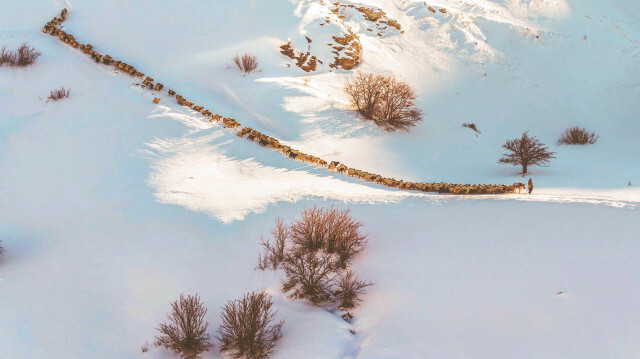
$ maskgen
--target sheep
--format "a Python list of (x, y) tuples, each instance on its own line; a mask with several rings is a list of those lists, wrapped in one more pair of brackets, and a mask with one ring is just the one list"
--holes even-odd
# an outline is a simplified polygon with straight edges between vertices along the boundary
[(270, 142), (267, 138), (264, 137), (266, 136), (261, 136), (259, 140), (259, 145), (263, 146), (267, 146)]
[(226, 128), (236, 128), (240, 126), (240, 125), (235, 119), (229, 118), (224, 118), (223, 120), (225, 129)]

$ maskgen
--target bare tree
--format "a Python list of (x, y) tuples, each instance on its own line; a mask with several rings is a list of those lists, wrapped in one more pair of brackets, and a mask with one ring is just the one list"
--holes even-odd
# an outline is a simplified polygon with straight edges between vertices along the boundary
[(577, 126), (575, 126), (566, 130), (561, 136), (558, 141), (559, 144), (572, 145), (578, 145), (593, 144), (597, 142), (599, 136), (592, 132), (588, 132), (585, 128), (581, 128)]
[(290, 297), (296, 299), (304, 299), (308, 300), (315, 305), (319, 305), (334, 301), (333, 288), (333, 281), (339, 268), (335, 256), (324, 253), (308, 253), (294, 252), (287, 255), (283, 263), (283, 267), (286, 278), (283, 282), (283, 292), (291, 292)]
[(256, 56), (248, 54), (243, 54), (242, 57), (236, 55), (233, 60), (236, 66), (241, 72), (245, 74), (249, 74), (257, 70), (258, 65), (258, 61)]
[(415, 104), (416, 97), (412, 88), (407, 84), (390, 76), (358, 73), (353, 80), (345, 86), (345, 90), (350, 97), (353, 108), (366, 119), (372, 121), (387, 131), (406, 130), (422, 121), (422, 113)]
[(160, 324), (158, 330), (161, 334), (155, 338), (157, 343), (161, 346), (180, 355), (181, 359), (193, 359), (198, 358), (200, 354), (212, 348), (210, 335), (206, 333), (208, 325), (204, 320), (207, 310), (197, 294), (193, 296), (189, 295), (185, 296), (181, 294), (179, 300), (171, 303), (172, 310), (168, 316), (168, 322)]
[(26, 67), (31, 65), (35, 63), (36, 59), (42, 55), (42, 53), (38, 51), (33, 47), (29, 45), (25, 42), (19, 47), (17, 51), (17, 55), (16, 66), (21, 67)]
[(501, 147), (508, 151), (497, 161), (502, 164), (522, 165), (522, 176), (526, 175), (529, 166), (545, 166), (549, 163), (550, 159), (556, 158), (553, 152), (548, 151), (548, 147), (546, 147), (534, 136), (530, 138), (527, 131), (522, 134), (521, 138), (506, 141)]
[(261, 290), (247, 294), (241, 299), (230, 301), (223, 307), (222, 318), (222, 323), (219, 328), (217, 337), (220, 342), (220, 351), (229, 352), (234, 358), (255, 359), (267, 358), (271, 354), (276, 343), (282, 336), (283, 321), (274, 323), (277, 313), (271, 310), (273, 303), (270, 295)]
[(339, 275), (336, 280), (337, 288), (334, 293), (338, 302), (338, 308), (345, 311), (356, 308), (360, 301), (361, 303), (360, 295), (365, 293), (364, 287), (365, 288), (374, 284), (371, 282), (366, 282), (358, 279), (352, 271), (348, 270)]

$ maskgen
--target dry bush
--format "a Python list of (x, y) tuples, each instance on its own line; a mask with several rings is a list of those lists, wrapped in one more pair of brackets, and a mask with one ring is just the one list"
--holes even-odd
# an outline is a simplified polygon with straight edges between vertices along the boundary
[(16, 67), (26, 67), (31, 65), (35, 62), (38, 57), (42, 55), (42, 53), (38, 51), (33, 47), (29, 45), (25, 42), (18, 48), (17, 53)]
[(507, 140), (501, 147), (508, 151), (497, 161), (502, 164), (522, 165), (522, 176), (526, 175), (529, 166), (546, 166), (551, 159), (556, 157), (554, 156), (555, 152), (550, 152), (535, 136), (531, 137), (528, 136), (528, 130), (522, 134), (521, 138), (517, 138), (512, 140)]
[(592, 132), (588, 132), (585, 128), (581, 128), (577, 126), (575, 126), (566, 130), (561, 136), (558, 141), (559, 144), (572, 145), (578, 145), (593, 144), (597, 142), (599, 136)]
[(338, 258), (338, 263), (341, 268), (345, 268), (350, 260), (358, 253), (363, 250), (367, 242), (365, 235), (361, 234), (359, 230), (362, 224), (353, 218), (348, 210), (341, 210), (334, 208), (328, 209), (315, 207), (310, 209), (305, 209), (302, 213), (301, 219), (293, 222), (289, 229), (291, 241), (294, 250), (298, 252), (315, 252), (322, 250), (329, 254), (336, 254)]
[(339, 275), (336, 281), (337, 289), (335, 293), (339, 309), (346, 311), (354, 308), (362, 301), (359, 296), (365, 293), (364, 288), (373, 285), (373, 283), (359, 280), (352, 271), (348, 270), (346, 272)]
[(249, 74), (257, 70), (258, 64), (257, 57), (249, 54), (245, 54), (241, 56), (236, 55), (233, 60), (235, 64), (240, 71), (245, 74)]
[(282, 283), (284, 292), (291, 292), (290, 297), (296, 299), (305, 299), (316, 305), (333, 302), (335, 298), (333, 292), (334, 278), (338, 275), (339, 269), (335, 256), (324, 253), (309, 253), (294, 252), (287, 255), (283, 263), (283, 267), (286, 277)]
[(1, 68), (4, 64), (5, 65), (12, 67), (16, 65), (17, 61), (17, 55), (15, 52), (8, 50), (4, 45), (0, 50), (0, 66)]
[(406, 130), (422, 121), (422, 113), (415, 105), (416, 96), (412, 88), (407, 84), (390, 76), (358, 73), (353, 80), (345, 86), (345, 90), (351, 99), (352, 105), (365, 119), (373, 121), (380, 127), (387, 131)]
[(230, 301), (223, 307), (222, 322), (218, 330), (217, 338), (220, 342), (220, 351), (230, 353), (233, 358), (256, 359), (266, 358), (271, 354), (276, 343), (282, 336), (283, 321), (275, 323), (276, 313), (271, 310), (272, 304), (271, 296), (263, 291), (257, 291), (247, 294), (241, 299)]
[(64, 87), (60, 87), (62, 88), (55, 90), (51, 90), (48, 99), (51, 100), (56, 101), (64, 98), (68, 98), (70, 93), (70, 89), (65, 89)]
[(463, 123), (463, 127), (472, 129), (474, 131), (479, 134), (481, 134), (480, 130), (477, 127), (475, 123)]
[(363, 250), (367, 242), (366, 236), (360, 233), (361, 223), (354, 219), (348, 210), (314, 208), (302, 210), (301, 218), (286, 226), (279, 218), (272, 233), (273, 238), (269, 241), (261, 240), (264, 251), (259, 258), (258, 268), (264, 270), (282, 268), (286, 277), (282, 280), (283, 292), (288, 292), (290, 297), (296, 299), (305, 299), (315, 305), (337, 304), (340, 309), (348, 310), (355, 307), (359, 301), (358, 296), (364, 293), (364, 288), (372, 284), (358, 280), (348, 268), (351, 261), (356, 254)]
[(161, 334), (156, 339), (157, 344), (164, 347), (168, 350), (179, 354), (182, 359), (193, 359), (198, 358), (200, 354), (208, 350), (212, 347), (210, 340), (210, 335), (206, 333), (208, 325), (204, 320), (207, 310), (197, 294), (193, 296), (189, 295), (185, 297), (182, 293), (179, 299), (171, 304), (172, 309), (171, 313), (167, 315), (169, 322), (160, 324), (158, 330)]

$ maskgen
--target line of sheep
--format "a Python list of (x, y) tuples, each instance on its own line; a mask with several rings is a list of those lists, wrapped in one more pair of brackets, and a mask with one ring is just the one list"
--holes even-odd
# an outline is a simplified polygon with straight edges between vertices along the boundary
[[(293, 159), (327, 168), (330, 170), (366, 181), (394, 188), (427, 192), (446, 193), (461, 195), (466, 194), (497, 194), (514, 193), (516, 185), (486, 185), (476, 184), (430, 183), (407, 182), (390, 178), (349, 167), (337, 161), (328, 162), (318, 157), (303, 153), (286, 145), (281, 144), (279, 140), (248, 127), (243, 127), (234, 119), (215, 114), (201, 106), (193, 103), (169, 88), (168, 93), (169, 97), (175, 97), (178, 104), (189, 108), (200, 113), (208, 118), (210, 122), (223, 122), (225, 128), (240, 128), (236, 136), (257, 142), (262, 146), (276, 150)], [(71, 35), (58, 28), (66, 19), (68, 10), (63, 9), (59, 18), (55, 17), (44, 26), (43, 32), (56, 37), (67, 44), (75, 48), (80, 48), (85, 54), (90, 55), (95, 62), (113, 66), (126, 72), (133, 77), (144, 78), (144, 74), (138, 71), (131, 65), (115, 60), (108, 55), (102, 55), (93, 49), (92, 44), (82, 45)], [(155, 82), (152, 78), (147, 76), (142, 82), (141, 86), (157, 92), (164, 90), (164, 85)], [(154, 98), (154, 103), (160, 103), (160, 98)]]

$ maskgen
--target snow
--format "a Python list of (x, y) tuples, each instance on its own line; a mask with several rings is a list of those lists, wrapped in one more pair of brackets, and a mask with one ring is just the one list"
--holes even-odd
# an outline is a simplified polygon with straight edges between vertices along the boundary
[[(631, 0), (432, 0), (435, 15), (419, 0), (361, 0), (364, 5), (381, 8), (405, 30), (380, 36), (368, 32), (361, 16), (319, 27), (330, 8), (312, 0), (262, 1), (36, 1), (0, 4), (0, 44), (13, 49), (26, 40), (44, 53), (35, 66), (25, 69), (0, 68), (0, 237), (7, 252), (0, 257), (0, 358), (137, 358), (179, 293), (199, 293), (208, 307), (209, 332), (216, 333), (221, 305), (252, 290), (267, 288), (286, 326), (273, 358), (636, 358), (640, 351), (637, 308), (640, 292), (634, 285), (640, 257), (638, 205), (640, 201), (639, 98), (640, 6)], [(329, 311), (287, 298), (278, 285), (281, 273), (255, 271), (261, 233), (266, 235), (279, 217), (288, 222), (311, 205), (347, 207), (363, 224), (370, 243), (353, 265), (360, 276), (374, 282), (351, 324)], [(402, 191), (374, 185), (291, 160), (248, 141), (163, 96), (158, 106), (150, 101), (157, 95), (132, 84), (133, 80), (93, 61), (39, 31), (63, 7), (71, 8), (64, 29), (115, 58), (121, 58), (193, 101), (303, 151), (368, 171), (407, 180), (482, 183), (526, 182), (515, 167), (498, 166), (501, 143), (528, 130), (558, 154), (548, 168), (531, 168), (534, 194), (462, 197)], [(349, 26), (361, 35), (364, 61), (359, 70), (399, 76), (415, 87), (426, 120), (410, 132), (386, 133), (355, 117), (341, 88), (354, 72), (329, 69), (324, 57), (333, 56), (324, 41)], [(305, 74), (279, 53), (279, 46), (291, 40), (302, 49), (312, 37), (311, 50), (325, 62), (315, 73)], [(595, 145), (571, 147), (555, 144), (561, 132), (571, 125), (583, 126), (601, 136)], [(234, 55), (245, 52), (258, 55), (261, 72), (246, 76), (228, 67)], [(46, 102), (49, 90), (62, 86), (72, 89), (69, 100)], [(173, 358), (162, 349), (153, 348), (146, 358)], [(482, 135), (462, 127), (463, 122), (476, 122)], [(221, 358), (216, 348), (203, 357)]]

